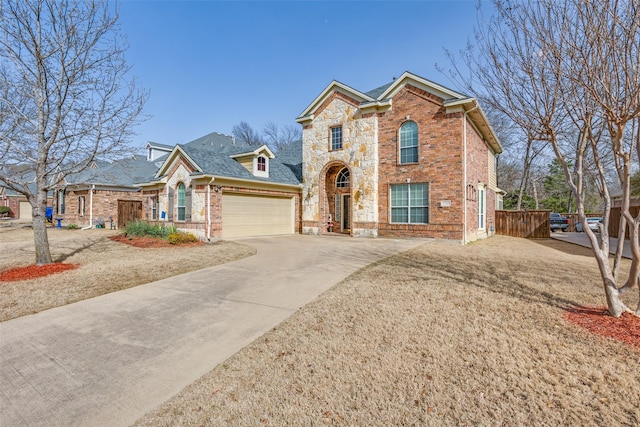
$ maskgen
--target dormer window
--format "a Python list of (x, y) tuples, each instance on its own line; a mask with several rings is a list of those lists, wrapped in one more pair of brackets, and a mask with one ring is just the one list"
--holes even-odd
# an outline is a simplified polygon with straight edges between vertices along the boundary
[(255, 157), (253, 161), (253, 172), (254, 176), (259, 177), (265, 177), (265, 178), (269, 177), (269, 168), (268, 159), (265, 155), (260, 155)]
[(258, 157), (257, 160), (257, 171), (262, 172), (266, 172), (267, 168), (266, 159), (265, 157)]
[(251, 152), (240, 153), (230, 156), (237, 161), (251, 174), (256, 177), (269, 178), (269, 159), (273, 159), (275, 156), (267, 146), (264, 145)]

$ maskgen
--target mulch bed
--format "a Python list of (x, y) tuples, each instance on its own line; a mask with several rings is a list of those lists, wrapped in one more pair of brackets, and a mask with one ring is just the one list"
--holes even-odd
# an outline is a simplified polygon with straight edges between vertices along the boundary
[[(13, 268), (0, 272), (0, 282), (7, 282), (34, 279), (65, 271), (74, 269), (80, 266), (75, 264), (53, 263), (40, 266), (34, 265)], [(173, 245), (162, 239), (150, 237), (133, 237), (121, 235), (117, 235), (108, 237), (113, 241), (126, 244), (140, 248), (158, 248), (181, 247), (186, 247), (203, 245), (205, 242), (200, 242), (182, 243)]]
[(630, 313), (623, 313), (619, 318), (615, 318), (609, 315), (605, 307), (573, 307), (565, 312), (563, 316), (566, 321), (583, 328), (594, 334), (624, 342), (635, 347), (640, 347), (640, 318)]
[(108, 237), (110, 240), (140, 248), (156, 248), (181, 247), (197, 246), (205, 244), (201, 242), (181, 243), (176, 245), (173, 245), (162, 239), (153, 237), (142, 237), (134, 236), (117, 235)]
[(38, 278), (57, 273), (78, 268), (80, 266), (76, 264), (53, 263), (39, 266), (37, 265), (33, 265), (13, 268), (0, 272), (0, 281), (18, 281)]

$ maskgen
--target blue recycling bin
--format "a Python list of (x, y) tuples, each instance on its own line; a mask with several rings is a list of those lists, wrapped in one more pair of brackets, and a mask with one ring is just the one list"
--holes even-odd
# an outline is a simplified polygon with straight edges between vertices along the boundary
[(46, 207), (46, 219), (48, 222), (52, 222), (53, 214), (53, 207)]

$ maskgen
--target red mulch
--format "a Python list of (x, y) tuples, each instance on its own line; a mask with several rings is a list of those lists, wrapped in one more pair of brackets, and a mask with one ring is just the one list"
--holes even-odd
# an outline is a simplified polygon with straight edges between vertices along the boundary
[(592, 333), (624, 342), (632, 346), (640, 347), (640, 317), (634, 315), (630, 313), (623, 313), (620, 318), (615, 318), (609, 315), (605, 307), (573, 307), (564, 313), (563, 318), (567, 321), (583, 328)]
[(163, 248), (181, 246), (179, 247), (190, 246), (196, 246), (204, 244), (204, 242), (181, 243), (176, 245), (173, 245), (162, 239), (153, 237), (141, 237), (133, 236), (116, 235), (108, 237), (113, 241), (130, 245), (135, 247), (142, 248)]
[(33, 265), (22, 267), (11, 268), (11, 269), (0, 272), (0, 281), (16, 281), (32, 279), (43, 277), (52, 274), (74, 269), (79, 267), (79, 265), (75, 264), (52, 263), (39, 266), (37, 265)]

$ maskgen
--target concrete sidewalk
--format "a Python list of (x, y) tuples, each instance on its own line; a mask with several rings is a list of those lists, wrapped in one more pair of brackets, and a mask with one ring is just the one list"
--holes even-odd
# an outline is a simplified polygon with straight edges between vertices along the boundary
[(295, 235), (284, 237), (250, 239), (242, 241), (257, 248), (257, 255), (234, 262), (194, 272), (0, 323), (0, 426), (127, 426), (161, 404), (251, 342), (287, 318), (298, 309), (358, 269), (370, 263), (424, 243), (419, 240), (360, 239)]
[[(551, 237), (554, 239), (571, 243), (586, 247), (591, 249), (591, 243), (586, 233), (571, 232), (567, 233), (560, 232), (551, 233)], [(615, 254), (618, 242), (618, 238), (610, 237), (609, 240), (609, 248), (611, 254)], [(623, 257), (631, 259), (631, 252), (629, 240), (625, 240), (623, 250)], [(600, 234), (597, 234), (598, 242), (600, 242)]]

